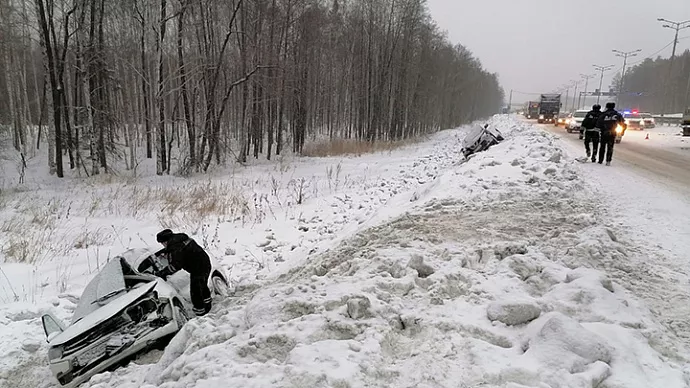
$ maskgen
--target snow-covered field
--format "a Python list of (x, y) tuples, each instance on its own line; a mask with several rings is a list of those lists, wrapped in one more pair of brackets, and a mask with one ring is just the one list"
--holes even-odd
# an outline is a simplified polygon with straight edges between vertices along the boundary
[[(186, 179), (170, 177), (46, 185), (31, 181), (31, 191), (8, 190), (0, 198), (1, 243), (4, 260), (22, 257), (31, 263), (2, 263), (0, 278), (0, 386), (52, 387), (57, 385), (48, 370), (39, 314), (48, 310), (63, 318), (69, 317), (82, 288), (107, 258), (127, 248), (154, 244), (155, 233), (167, 225), (190, 233), (224, 264), (239, 288), (235, 296), (216, 305), (209, 316), (191, 320), (166, 349), (113, 372), (95, 376), (85, 387), (498, 387), (686, 387), (690, 382), (686, 326), (663, 319), (688, 300), (672, 301), (672, 289), (687, 286), (687, 275), (660, 271), (656, 263), (670, 253), (647, 243), (611, 214), (609, 201), (583, 177), (588, 166), (577, 163), (553, 136), (507, 115), (490, 120), (508, 139), (465, 162), (459, 151), (466, 128), (439, 133), (426, 142), (388, 153), (361, 157), (290, 160), (238, 170), (231, 175)], [(652, 304), (651, 291), (669, 289), (665, 303)]]

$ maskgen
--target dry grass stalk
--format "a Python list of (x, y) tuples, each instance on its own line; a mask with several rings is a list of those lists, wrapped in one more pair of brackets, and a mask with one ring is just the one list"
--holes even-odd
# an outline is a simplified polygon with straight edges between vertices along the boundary
[(345, 155), (351, 155), (360, 156), (364, 154), (369, 154), (379, 152), (389, 152), (399, 148), (417, 143), (423, 139), (418, 138), (395, 141), (380, 141), (372, 142), (355, 140), (337, 139), (306, 144), (303, 149), (302, 155), (308, 157), (327, 157)]

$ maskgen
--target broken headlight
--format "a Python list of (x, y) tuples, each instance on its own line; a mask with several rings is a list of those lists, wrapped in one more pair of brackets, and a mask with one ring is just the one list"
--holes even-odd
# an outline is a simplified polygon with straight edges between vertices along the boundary
[(50, 347), (48, 351), (48, 357), (50, 361), (62, 358), (64, 349), (65, 348), (61, 345), (53, 347)]
[(143, 321), (147, 319), (151, 313), (156, 312), (158, 307), (158, 304), (154, 298), (148, 298), (150, 299), (145, 299), (134, 305), (126, 309), (127, 314), (133, 322), (138, 323)]
[(173, 320), (173, 312), (172, 305), (168, 298), (160, 298), (157, 312), (160, 319), (164, 320), (168, 322)]

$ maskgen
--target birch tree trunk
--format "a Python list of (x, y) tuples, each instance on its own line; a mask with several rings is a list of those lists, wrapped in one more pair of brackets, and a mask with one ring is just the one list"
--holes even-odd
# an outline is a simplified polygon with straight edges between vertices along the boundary
[(156, 174), (161, 175), (168, 171), (166, 151), (166, 132), (164, 83), (165, 83), (163, 47), (166, 31), (166, 10), (167, 0), (160, 0), (160, 20), (157, 43), (156, 49), (157, 53), (157, 68), (156, 77), (158, 86), (156, 96), (156, 101), (158, 108), (159, 119), (158, 122), (158, 129), (156, 134), (157, 166)]

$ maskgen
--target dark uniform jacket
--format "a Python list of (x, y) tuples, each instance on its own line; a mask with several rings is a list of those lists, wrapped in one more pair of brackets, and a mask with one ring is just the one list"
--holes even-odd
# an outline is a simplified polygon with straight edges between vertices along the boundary
[(598, 119), (596, 127), (601, 129), (602, 133), (611, 134), (615, 133), (615, 129), (620, 122), (621, 125), (625, 121), (622, 115), (614, 109), (609, 109), (603, 112), (602, 112)]
[(170, 264), (175, 271), (181, 269), (185, 270), (192, 275), (206, 275), (210, 273), (211, 269), (210, 259), (207, 253), (192, 239), (183, 233), (175, 234), (169, 239), (167, 247), (160, 251), (160, 253), (167, 254)]
[(581, 125), (584, 129), (589, 130), (595, 129), (598, 119), (602, 112), (600, 111), (590, 110), (586, 115)]

